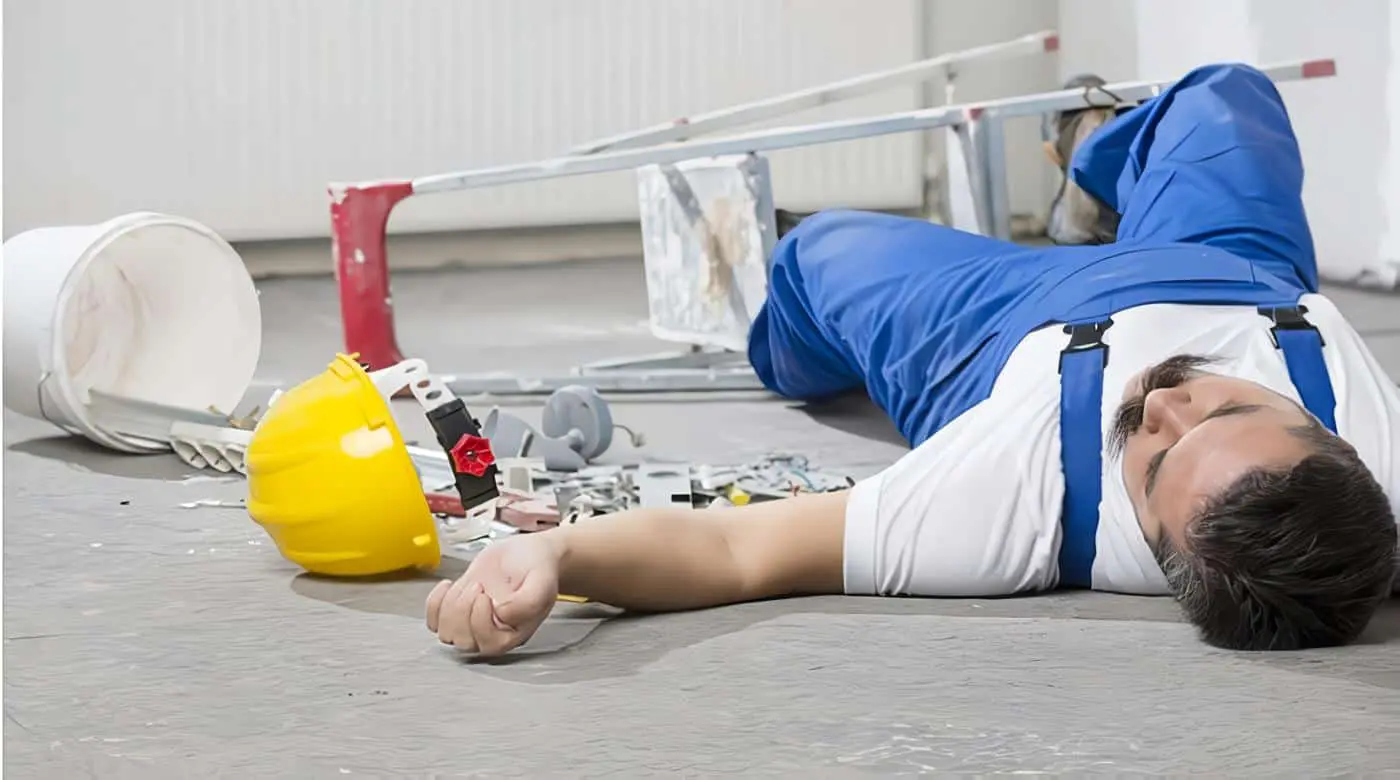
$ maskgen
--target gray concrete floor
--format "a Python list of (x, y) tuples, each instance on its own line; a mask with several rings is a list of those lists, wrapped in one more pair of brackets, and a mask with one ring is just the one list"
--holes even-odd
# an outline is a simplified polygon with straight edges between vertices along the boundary
[[(551, 777), (709, 775), (846, 777), (931, 771), (1311, 776), (1400, 772), (1400, 607), (1390, 606), (1355, 647), (1275, 655), (1224, 653), (1199, 644), (1168, 601), (1083, 593), (1000, 600), (802, 599), (640, 619), (614, 618), (589, 607), (563, 607), (526, 651), (492, 664), (466, 661), (439, 646), (422, 626), (421, 604), (434, 579), (428, 576), (349, 584), (300, 575), (240, 510), (179, 507), (196, 498), (240, 499), (243, 483), (194, 475), (173, 457), (112, 455), (7, 412), (4, 418), (4, 767), (10, 777)], [(646, 334), (642, 270), (633, 261), (400, 275), (395, 288), (402, 344), (440, 371), (562, 368), (579, 362), (663, 348)], [(868, 403), (851, 401), (814, 408), (750, 396), (615, 403), (616, 418), (647, 433), (650, 456), (734, 463), (778, 447), (804, 452), (823, 465), (864, 477), (905, 451), (891, 427)], [(261, 283), (266, 335), (261, 380), (296, 382), (321, 370), (340, 344), (336, 299), (328, 277)], [(1335, 293), (1393, 375), (1400, 376), (1400, 298), (1344, 291)], [(405, 408), (409, 436), (426, 434), (425, 425)], [(606, 459), (636, 459), (623, 442)]]

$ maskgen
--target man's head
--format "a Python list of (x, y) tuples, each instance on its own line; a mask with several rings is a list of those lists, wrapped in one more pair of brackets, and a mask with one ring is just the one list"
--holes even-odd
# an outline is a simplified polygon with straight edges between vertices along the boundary
[(1115, 422), (1110, 445), (1122, 453), (1124, 482), (1145, 534), (1155, 551), (1175, 597), (1209, 644), (1236, 649), (1293, 649), (1343, 644), (1357, 637), (1388, 593), (1395, 573), (1396, 525), (1388, 499), (1355, 450), (1292, 401), (1254, 382), (1208, 373), (1209, 359), (1180, 355), (1146, 370), (1130, 382)]

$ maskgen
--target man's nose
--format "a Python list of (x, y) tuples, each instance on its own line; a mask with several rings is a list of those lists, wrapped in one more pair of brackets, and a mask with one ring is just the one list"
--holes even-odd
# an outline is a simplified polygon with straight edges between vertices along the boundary
[(1174, 439), (1179, 438), (1199, 423), (1199, 416), (1195, 412), (1190, 391), (1183, 387), (1152, 390), (1145, 398), (1143, 424), (1146, 431), (1151, 434), (1165, 434)]

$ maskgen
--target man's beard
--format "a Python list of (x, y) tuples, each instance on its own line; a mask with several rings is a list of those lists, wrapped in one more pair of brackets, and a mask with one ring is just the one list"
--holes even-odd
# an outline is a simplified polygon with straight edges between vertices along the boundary
[(1116, 455), (1121, 454), (1129, 437), (1143, 425), (1146, 396), (1152, 391), (1177, 387), (1202, 373), (1199, 368), (1217, 362), (1217, 358), (1192, 355), (1178, 355), (1169, 358), (1147, 369), (1142, 375), (1140, 388), (1119, 406), (1109, 440), (1111, 452)]

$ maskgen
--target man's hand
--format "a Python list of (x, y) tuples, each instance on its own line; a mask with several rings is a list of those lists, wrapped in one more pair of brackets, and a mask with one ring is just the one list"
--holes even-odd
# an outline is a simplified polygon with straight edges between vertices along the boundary
[(445, 579), (437, 585), (426, 600), (426, 620), (428, 629), (436, 634), (442, 643), (485, 656), (498, 656), (522, 644), (532, 636), (547, 617), (559, 593), (560, 551), (549, 532), (517, 536), (493, 543), (476, 556), (467, 571), (454, 583)]

